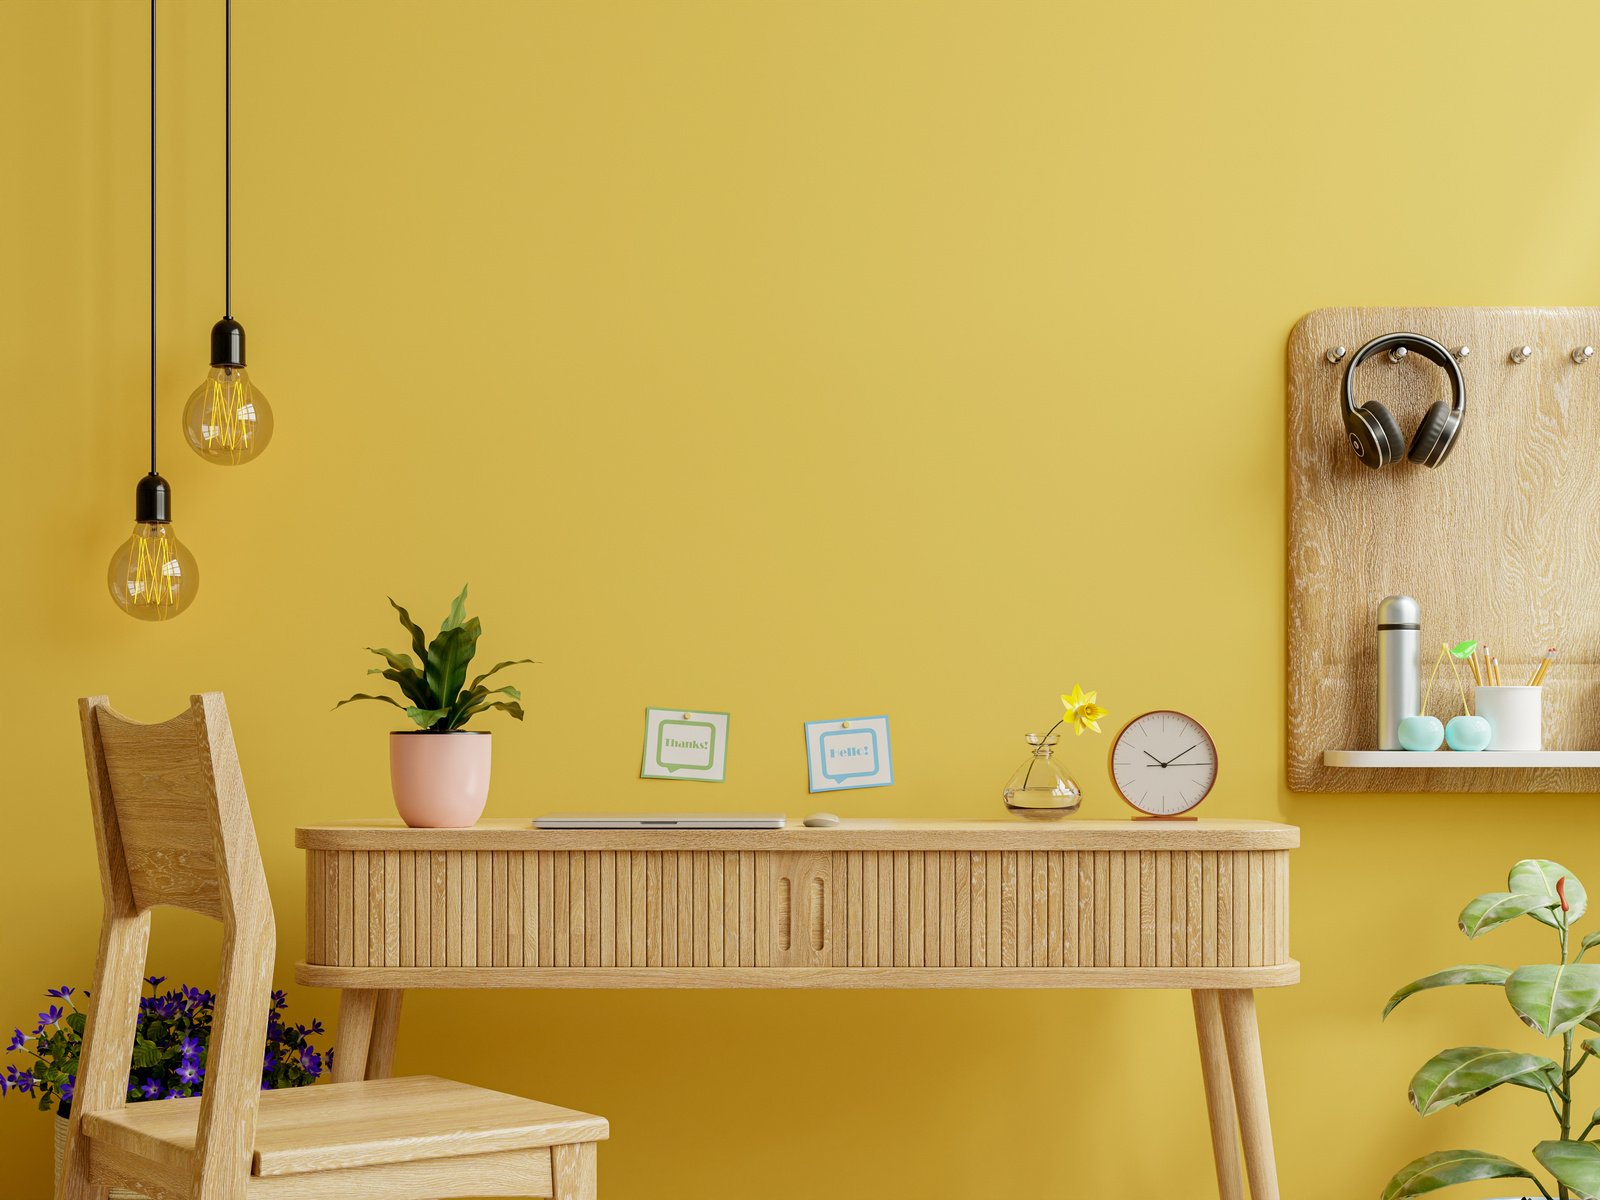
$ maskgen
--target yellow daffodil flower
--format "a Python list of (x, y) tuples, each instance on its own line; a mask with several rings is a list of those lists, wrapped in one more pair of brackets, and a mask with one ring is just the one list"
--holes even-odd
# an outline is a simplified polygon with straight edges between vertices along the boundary
[(1076, 735), (1081, 736), (1086, 729), (1097, 733), (1101, 731), (1098, 722), (1107, 715), (1107, 710), (1095, 703), (1097, 692), (1092, 691), (1085, 694), (1076, 683), (1071, 695), (1063, 694), (1061, 699), (1065, 709), (1064, 721), (1070, 722), (1075, 729)]

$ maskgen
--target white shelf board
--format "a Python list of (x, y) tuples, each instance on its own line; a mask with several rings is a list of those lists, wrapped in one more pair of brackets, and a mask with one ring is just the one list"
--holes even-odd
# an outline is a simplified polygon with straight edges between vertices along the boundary
[(1600, 750), (1515, 752), (1506, 751), (1457, 752), (1444, 750), (1425, 752), (1366, 750), (1327, 750), (1323, 756), (1324, 766), (1348, 768), (1418, 769), (1429, 768), (1464, 769), (1529, 768), (1589, 768), (1600, 769)]

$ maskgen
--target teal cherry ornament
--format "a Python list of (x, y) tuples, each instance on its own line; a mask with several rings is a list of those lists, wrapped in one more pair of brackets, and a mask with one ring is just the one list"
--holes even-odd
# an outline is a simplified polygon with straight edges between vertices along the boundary
[(1483, 751), (1489, 744), (1492, 734), (1492, 727), (1489, 721), (1483, 717), (1462, 715), (1452, 718), (1445, 729), (1445, 739), (1453, 751), (1474, 752)]
[(1427, 715), (1414, 715), (1403, 718), (1399, 723), (1397, 734), (1401, 746), (1407, 751), (1422, 752), (1437, 751), (1445, 740), (1445, 729), (1439, 718)]

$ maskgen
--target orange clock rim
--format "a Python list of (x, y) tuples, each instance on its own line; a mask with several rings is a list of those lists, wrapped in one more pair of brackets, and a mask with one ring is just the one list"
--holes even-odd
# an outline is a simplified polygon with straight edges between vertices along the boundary
[[(1147, 711), (1129, 719), (1118, 732), (1114, 739), (1107, 758), (1107, 772), (1115, 792), (1128, 806), (1143, 817), (1153, 820), (1169, 820), (1182, 819), (1206, 801), (1214, 790), (1220, 773), (1220, 759), (1214, 739), (1206, 726), (1190, 714), (1171, 709), (1158, 709)], [(1123, 791), (1116, 778), (1114, 770), (1115, 754), (1123, 736), (1131, 726), (1148, 717), (1163, 714), (1175, 715), (1192, 722), (1200, 729), (1212, 751), (1214, 764), (1216, 768), (1211, 785), (1201, 797), (1192, 804), (1176, 813), (1166, 814), (1150, 813), (1136, 805)]]

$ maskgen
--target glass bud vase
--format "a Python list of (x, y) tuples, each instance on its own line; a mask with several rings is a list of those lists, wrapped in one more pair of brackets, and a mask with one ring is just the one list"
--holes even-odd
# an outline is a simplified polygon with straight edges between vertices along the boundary
[(1031, 753), (1012, 775), (1003, 792), (1006, 807), (1013, 813), (1032, 819), (1049, 820), (1060, 818), (1077, 810), (1081, 799), (1080, 789), (1052, 758), (1058, 739), (1057, 735), (1026, 734)]

